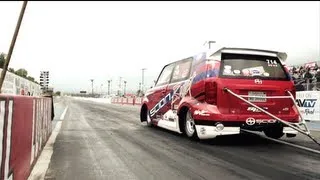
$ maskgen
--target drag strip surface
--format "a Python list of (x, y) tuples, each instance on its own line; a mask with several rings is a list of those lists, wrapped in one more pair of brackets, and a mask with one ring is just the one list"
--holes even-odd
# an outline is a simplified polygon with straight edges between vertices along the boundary
[(312, 153), (265, 139), (255, 135), (245, 134), (221, 137), (216, 139), (197, 142), (190, 140), (179, 134), (158, 128), (150, 128), (140, 123), (139, 116), (139, 107), (95, 103), (87, 101), (75, 100), (68, 98), (65, 102), (69, 107), (60, 132), (55, 142), (53, 155), (45, 179), (141, 179), (217, 179), (221, 180), (238, 179), (298, 179), (320, 179), (320, 155)]

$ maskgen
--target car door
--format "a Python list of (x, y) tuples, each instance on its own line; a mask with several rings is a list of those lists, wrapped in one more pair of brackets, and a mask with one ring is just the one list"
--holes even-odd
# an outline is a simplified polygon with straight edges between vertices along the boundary
[(182, 60), (177, 62), (173, 70), (173, 72), (171, 80), (169, 85), (167, 86), (166, 95), (170, 94), (170, 103), (167, 104), (163, 109), (164, 113), (170, 110), (171, 109), (174, 113), (178, 106), (182, 98), (182, 96), (185, 92), (185, 89), (183, 88), (185, 84), (183, 83), (187, 83), (189, 82), (184, 82), (189, 79), (190, 75), (190, 71), (192, 63), (192, 58), (187, 58), (189, 59)]
[(163, 114), (163, 107), (168, 103), (165, 98), (167, 91), (167, 87), (170, 82), (173, 69), (175, 64), (173, 62), (172, 64), (166, 65), (161, 72), (154, 87), (148, 98), (150, 103), (149, 102), (150, 109), (150, 113), (151, 119), (161, 119)]

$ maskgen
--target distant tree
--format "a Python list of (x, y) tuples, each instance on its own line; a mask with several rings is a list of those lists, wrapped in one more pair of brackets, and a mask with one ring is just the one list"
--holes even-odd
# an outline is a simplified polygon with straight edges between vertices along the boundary
[(9, 68), (8, 71), (14, 73), (15, 73), (15, 72), (14, 68)]
[(29, 76), (28, 75), (27, 79), (33, 82), (34, 82), (35, 79), (33, 77)]
[(55, 92), (56, 97), (57, 96), (60, 96), (62, 94), (60, 93), (62, 92), (59, 91)]
[(3, 68), (5, 61), (6, 55), (4, 53), (0, 53), (0, 68)]
[(23, 69), (19, 69), (14, 73), (22, 77), (28, 78), (27, 77), (28, 73), (27, 70), (26, 70), (22, 68)]

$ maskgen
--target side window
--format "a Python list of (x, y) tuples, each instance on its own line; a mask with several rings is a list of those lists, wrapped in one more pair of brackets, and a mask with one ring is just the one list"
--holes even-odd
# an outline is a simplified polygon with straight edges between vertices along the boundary
[(190, 58), (190, 59), (179, 62), (178, 62), (173, 71), (172, 82), (176, 82), (185, 80), (185, 79), (189, 78), (191, 66), (192, 60), (192, 58)]
[(168, 84), (170, 80), (172, 72), (173, 69), (175, 64), (171, 64), (165, 67), (164, 68), (161, 73), (156, 84), (156, 86), (165, 85), (163, 84)]

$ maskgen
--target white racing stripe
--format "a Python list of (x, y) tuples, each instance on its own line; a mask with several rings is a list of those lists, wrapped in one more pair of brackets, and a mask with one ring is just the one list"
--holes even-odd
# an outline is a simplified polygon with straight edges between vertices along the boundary
[[(5, 101), (1, 101), (0, 104), (0, 130), (2, 131), (4, 126), (5, 110)], [(0, 148), (0, 158), (1, 156), (0, 165), (0, 170), (2, 169), (1, 164), (2, 166), (2, 159), (3, 153), (2, 155), (3, 151), (3, 143), (0, 144), (2, 144)], [(3, 142), (3, 133), (0, 133), (0, 142)]]
[[(33, 180), (44, 179), (47, 169), (48, 169), (52, 154), (53, 154), (53, 146), (57, 136), (60, 130), (62, 125), (62, 121), (58, 121), (52, 133), (43, 150), (41, 153), (39, 158), (32, 171), (29, 176), (28, 180)], [(60, 120), (63, 120), (67, 111), (68, 107), (68, 105), (60, 117)]]
[(311, 152), (315, 153), (320, 154), (320, 151), (315, 149), (313, 149), (306, 147), (298, 145), (291, 143), (276, 139), (270, 138), (266, 136), (261, 135), (254, 132), (247, 130), (243, 130), (243, 129), (241, 130), (249, 133), (254, 134), (263, 138), (276, 142), (283, 144), (284, 144), (294, 147), (305, 150)]
[(9, 171), (9, 163), (11, 151), (11, 141), (12, 125), (12, 121), (13, 105), (13, 100), (9, 100), (8, 114), (7, 133), (7, 137), (6, 143), (7, 141), (6, 150), (6, 157), (5, 161), (4, 178), (6, 180), (8, 179)]

